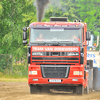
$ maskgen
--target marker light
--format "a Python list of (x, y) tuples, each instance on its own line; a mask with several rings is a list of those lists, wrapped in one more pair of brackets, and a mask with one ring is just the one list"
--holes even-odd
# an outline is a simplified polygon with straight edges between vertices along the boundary
[(75, 26), (78, 27), (78, 25)]
[(38, 79), (33, 79), (33, 81), (38, 81)]
[(72, 79), (72, 81), (78, 81), (78, 79)]
[(34, 28), (35, 27), (38, 25), (34, 24)]

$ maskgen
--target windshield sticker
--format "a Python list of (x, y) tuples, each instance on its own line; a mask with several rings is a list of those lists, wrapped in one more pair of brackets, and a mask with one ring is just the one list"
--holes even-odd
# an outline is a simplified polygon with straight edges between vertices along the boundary
[(45, 47), (41, 47), (43, 46), (35, 47), (36, 46), (32, 47), (32, 51), (52, 51), (56, 52), (59, 51), (57, 52), (64, 51), (79, 51), (79, 48), (77, 47), (47, 47), (49, 46)]

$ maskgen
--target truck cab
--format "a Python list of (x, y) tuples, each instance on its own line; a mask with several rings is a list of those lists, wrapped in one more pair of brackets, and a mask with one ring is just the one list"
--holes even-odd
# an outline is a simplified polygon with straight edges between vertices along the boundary
[[(82, 23), (79, 19), (78, 23), (77, 21), (71, 22), (67, 22), (68, 19), (66, 18), (50, 18), (50, 22), (34, 22), (29, 25), (29, 35), (28, 54), (28, 61), (29, 65), (28, 70), (28, 83), (30, 87), (30, 92), (31, 94), (36, 93), (39, 91), (43, 91), (43, 90), (47, 91), (51, 89), (62, 90), (72, 90), (78, 94), (83, 94), (85, 88), (88, 88), (88, 71), (84, 70), (87, 68), (87, 41), (91, 40), (90, 39), (90, 34), (91, 33), (87, 32), (87, 25), (86, 23)], [(26, 35), (27, 28), (24, 28), (23, 31), (23, 43), (25, 44), (27, 43), (26, 38), (27, 40), (27, 33)]]

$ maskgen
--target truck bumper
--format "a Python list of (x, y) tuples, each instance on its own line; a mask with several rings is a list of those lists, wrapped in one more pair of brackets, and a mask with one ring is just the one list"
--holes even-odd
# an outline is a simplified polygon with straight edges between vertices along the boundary
[[(69, 85), (69, 86), (76, 86), (76, 85), (80, 85), (81, 84), (81, 85), (84, 85), (84, 78), (81, 77), (71, 77), (71, 78), (59, 78), (59, 80), (61, 80), (61, 82), (49, 82), (50, 78), (40, 78), (40, 77), (39, 78), (37, 77), (37, 78), (35, 77), (35, 78), (34, 77), (30, 77), (28, 78), (28, 84), (34, 84), (34, 85), (57, 85), (58, 84), (58, 85)], [(57, 79), (58, 79), (58, 78)]]

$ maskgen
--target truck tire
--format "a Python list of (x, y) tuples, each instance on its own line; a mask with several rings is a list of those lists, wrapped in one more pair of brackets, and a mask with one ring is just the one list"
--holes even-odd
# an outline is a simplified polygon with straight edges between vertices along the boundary
[(76, 93), (76, 89), (73, 89), (73, 94), (75, 94)]
[(37, 93), (42, 93), (42, 86), (37, 86)]
[(49, 87), (45, 86), (43, 86), (42, 89), (42, 93), (50, 93), (50, 91)]
[(79, 95), (83, 95), (84, 93), (84, 87), (85, 86), (81, 85), (77, 87), (76, 88), (76, 94)]
[(30, 84), (30, 93), (33, 94), (37, 94), (37, 86)]

